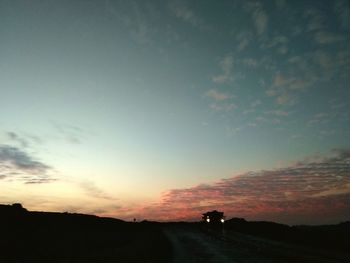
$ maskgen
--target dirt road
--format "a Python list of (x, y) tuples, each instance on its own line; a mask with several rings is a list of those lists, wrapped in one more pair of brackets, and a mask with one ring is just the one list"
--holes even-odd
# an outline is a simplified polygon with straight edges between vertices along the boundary
[(216, 263), (220, 262), (224, 263), (229, 262), (233, 263), (266, 262), (317, 262), (324, 263), (349, 262), (349, 258), (343, 255), (320, 251), (268, 240), (231, 232), (217, 231), (207, 230), (197, 226), (183, 224), (165, 225), (163, 229), (165, 234), (172, 243), (174, 256), (173, 263), (188, 263), (201, 262)]

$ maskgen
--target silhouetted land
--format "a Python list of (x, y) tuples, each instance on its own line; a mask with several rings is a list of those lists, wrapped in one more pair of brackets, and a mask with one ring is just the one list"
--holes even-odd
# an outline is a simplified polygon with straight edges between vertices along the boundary
[(30, 212), (18, 207), (0, 205), (0, 221), (1, 227), (0, 250), (0, 263), (8, 263), (43, 262), (47, 263), (70, 262), (74, 263), (123, 262), (171, 262), (171, 247), (168, 241), (157, 224), (137, 223), (130, 223), (115, 219), (79, 214), (62, 213)]
[(335, 225), (321, 226), (291, 226), (269, 222), (250, 222), (237, 218), (228, 220), (222, 225), (214, 227), (204, 223), (165, 223), (149, 222), (133, 223), (111, 218), (105, 218), (89, 215), (65, 213), (30, 212), (18, 205), (0, 205), (1, 236), (0, 241), (0, 262), (8, 263), (41, 262), (72, 262), (76, 263), (103, 262), (350, 262), (350, 253), (348, 249), (350, 242), (350, 222)]

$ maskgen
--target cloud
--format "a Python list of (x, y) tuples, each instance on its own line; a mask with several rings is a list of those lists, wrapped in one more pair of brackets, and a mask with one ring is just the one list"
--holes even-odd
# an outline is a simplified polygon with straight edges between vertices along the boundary
[(130, 35), (135, 41), (141, 44), (149, 44), (153, 43), (153, 37), (157, 30), (157, 26), (155, 22), (151, 20), (157, 17), (155, 8), (149, 3), (143, 3), (139, 1), (132, 1), (134, 0), (118, 2), (107, 0), (106, 3), (106, 10), (115, 17), (127, 28)]
[(281, 9), (286, 7), (286, 0), (275, 0), (275, 5), (280, 9)]
[(350, 27), (350, 11), (349, 2), (345, 0), (338, 0), (334, 2), (334, 11), (340, 23), (344, 29), (349, 29)]
[(3, 179), (5, 178), (13, 180), (20, 180), (24, 182), (29, 184), (34, 183), (44, 183), (49, 182), (55, 180), (49, 176), (48, 173), (52, 168), (49, 166), (39, 161), (35, 160), (32, 156), (27, 153), (16, 147), (5, 145), (0, 145), (0, 166), (2, 171)]
[(229, 100), (230, 99), (235, 97), (231, 94), (225, 93), (220, 91), (216, 89), (211, 89), (205, 93), (205, 95), (215, 101), (210, 104), (210, 108), (216, 111), (222, 111), (222, 110), (226, 111), (230, 111), (235, 109), (239, 107), (236, 104)]
[(38, 161), (36, 161), (30, 156), (26, 153), (15, 147), (4, 145), (0, 145), (0, 161), (3, 162), (7, 162), (9, 163), (16, 168), (20, 170), (23, 170), (28, 171), (32, 173), (41, 173), (47, 171), (50, 167)]
[(226, 127), (225, 130), (226, 135), (229, 137), (231, 137), (239, 133), (242, 129), (242, 127)]
[(220, 101), (225, 100), (231, 97), (226, 93), (224, 93), (215, 89), (213, 89), (209, 90), (206, 94), (206, 96), (207, 96), (217, 101)]
[(268, 16), (267, 15), (262, 9), (259, 8), (254, 11), (253, 16), (256, 28), (257, 31), (260, 36), (266, 29), (268, 20)]
[(336, 34), (329, 32), (321, 31), (316, 33), (315, 34), (315, 41), (319, 43), (320, 44), (331, 44), (336, 43), (342, 41), (346, 39), (344, 36), (337, 34)]
[(294, 78), (287, 78), (283, 75), (281, 73), (277, 73), (275, 76), (273, 85), (278, 87), (280, 86), (284, 86), (289, 84), (294, 81)]
[(21, 134), (11, 131), (9, 131), (5, 133), (6, 136), (10, 141), (19, 146), (22, 148), (28, 148), (32, 143), (36, 143), (37, 144), (42, 143), (42, 141), (39, 137), (32, 135), (25, 134)]
[(295, 104), (295, 98), (289, 94), (285, 93), (283, 94), (282, 94), (276, 97), (276, 103), (280, 105), (291, 105)]
[[(261, 105), (262, 104), (261, 100), (257, 99), (257, 100), (252, 101), (249, 106), (249, 107), (242, 111), (243, 114), (247, 114), (255, 112), (257, 107)], [(255, 125), (251, 123), (249, 124), (247, 125), (253, 127), (257, 125)]]
[(242, 61), (244, 65), (254, 68), (256, 68), (258, 65), (258, 61), (256, 59), (252, 58), (244, 58), (246, 59), (242, 59), (244, 60)]
[(289, 84), (290, 84), (294, 81), (293, 80), (284, 78), (282, 75), (278, 74), (274, 79), (273, 83), (273, 87), (270, 88), (266, 90), (266, 94), (270, 97), (275, 97), (275, 100), (276, 104), (283, 105), (293, 105), (295, 102), (295, 97), (289, 93), (287, 86), (286, 88), (285, 86)]
[(316, 65), (321, 66), (319, 67), (323, 70), (322, 72), (322, 76), (320, 76), (320, 77), (328, 79), (332, 78), (336, 74), (343, 78), (347, 76), (350, 68), (350, 51), (348, 50), (340, 50), (335, 53), (326, 52), (321, 50), (316, 50), (313, 54), (313, 60)]
[(170, 8), (173, 14), (178, 18), (182, 20), (187, 23), (191, 24), (193, 26), (201, 26), (202, 24), (202, 22), (186, 4), (185, 2), (175, 1), (170, 3)]
[(214, 110), (219, 111), (225, 110), (226, 111), (230, 111), (239, 107), (236, 104), (232, 103), (222, 103), (220, 104), (216, 103), (212, 103), (211, 105), (210, 103), (210, 108)]
[(82, 128), (75, 125), (61, 124), (57, 123), (53, 123), (54, 126), (58, 131), (59, 132), (62, 139), (71, 144), (79, 144), (82, 142), (82, 138), (84, 138), (85, 134), (84, 130)]
[(17, 143), (23, 147), (24, 148), (28, 147), (28, 141), (25, 139), (21, 137), (17, 134), (14, 132), (7, 132), (7, 137), (11, 140)]
[(325, 27), (326, 20), (324, 16), (319, 10), (312, 8), (308, 9), (306, 9), (304, 13), (304, 16), (308, 21), (306, 26), (307, 30), (308, 31), (323, 30)]
[(281, 117), (282, 116), (289, 116), (289, 112), (281, 110), (271, 110), (273, 111), (269, 111), (265, 113), (270, 114)]
[(233, 79), (232, 71), (233, 67), (233, 57), (229, 54), (228, 53), (219, 63), (219, 65), (222, 71), (222, 73), (213, 77), (212, 76), (212, 81), (219, 84), (228, 83), (232, 81)]
[(249, 105), (253, 108), (257, 108), (256, 107), (262, 104), (261, 100), (260, 101), (259, 99), (254, 101)]
[(298, 94), (305, 91), (314, 85), (314, 84), (321, 79), (315, 74), (314, 69), (310, 70), (309, 66), (307, 65), (306, 61), (298, 57), (291, 57), (288, 62), (294, 65), (297, 64), (300, 68), (294, 68), (294, 74), (292, 75), (283, 74), (279, 72), (276, 73), (272, 80), (272, 86), (266, 90), (267, 96), (271, 97), (275, 97), (275, 102), (280, 105), (293, 105), (297, 102)]
[(255, 27), (258, 34), (259, 35), (263, 34), (265, 31), (267, 27), (268, 21), (268, 16), (264, 10), (261, 3), (257, 2), (252, 3), (251, 1), (250, 3), (246, 4), (246, 9), (250, 11), (252, 16)]
[(301, 222), (312, 218), (314, 223), (326, 220), (326, 216), (342, 220), (345, 211), (350, 211), (350, 149), (334, 150), (330, 156), (321, 158), (309, 158), (284, 168), (272, 170), (264, 170), (242, 174), (210, 184), (204, 184), (184, 189), (175, 189), (165, 192), (162, 196), (161, 202), (144, 208), (141, 212), (146, 216), (150, 218), (181, 220), (182, 219), (199, 219), (201, 213), (213, 209), (223, 210), (228, 217), (237, 216), (242, 216), (254, 219), (282, 220), (290, 217)]
[(276, 47), (280, 45), (284, 45), (288, 43), (289, 41), (289, 40), (286, 36), (282, 35), (277, 35), (270, 39), (266, 40), (263, 44), (264, 47), (271, 48)]
[(294, 134), (289, 137), (294, 140), (304, 138), (304, 136), (300, 134)]
[(111, 200), (117, 200), (111, 196), (104, 191), (98, 187), (96, 185), (94, 182), (87, 180), (86, 181), (80, 182), (79, 185), (86, 193), (89, 196), (96, 198)]
[(237, 35), (236, 39), (238, 43), (237, 44), (237, 51), (240, 52), (244, 50), (249, 44), (253, 38), (253, 34), (250, 32), (245, 32), (247, 31), (243, 32), (242, 32)]
[(332, 61), (331, 56), (326, 53), (322, 51), (316, 51), (314, 55), (314, 59), (317, 64), (326, 69), (327, 69), (331, 68), (332, 64)]
[(313, 116), (312, 117), (308, 122), (309, 125), (321, 124), (329, 122), (330, 116), (329, 114), (325, 113), (318, 113)]

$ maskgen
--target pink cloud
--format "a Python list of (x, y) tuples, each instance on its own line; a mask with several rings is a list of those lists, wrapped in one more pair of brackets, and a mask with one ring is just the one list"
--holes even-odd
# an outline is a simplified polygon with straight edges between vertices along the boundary
[(212, 209), (223, 210), (228, 217), (244, 217), (248, 219), (263, 220), (272, 220), (287, 223), (320, 223), (332, 220), (341, 220), (350, 215), (350, 151), (338, 150), (334, 156), (315, 160), (302, 161), (288, 167), (279, 169), (245, 173), (231, 178), (221, 180), (212, 184), (200, 185), (184, 189), (174, 189), (163, 193), (160, 202), (147, 206), (135, 208), (133, 213), (148, 219), (159, 220), (199, 220), (202, 213)]

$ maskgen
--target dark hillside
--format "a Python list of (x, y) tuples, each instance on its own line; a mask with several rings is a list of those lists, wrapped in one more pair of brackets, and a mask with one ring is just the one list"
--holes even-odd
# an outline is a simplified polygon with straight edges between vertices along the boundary
[(0, 262), (10, 263), (15, 262), (73, 262), (77, 263), (82, 262), (86, 263), (91, 262), (167, 262), (172, 258), (170, 245), (157, 224), (147, 224), (131, 223), (116, 219), (79, 214), (36, 212), (28, 212), (19, 205), (5, 206), (0, 204), (0, 220), (1, 228), (0, 251)]

